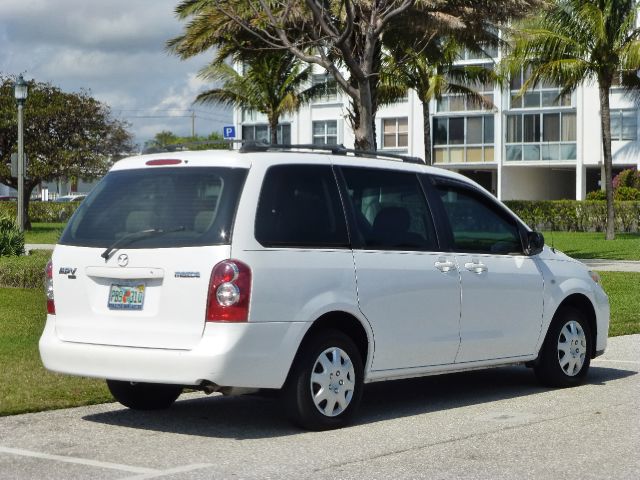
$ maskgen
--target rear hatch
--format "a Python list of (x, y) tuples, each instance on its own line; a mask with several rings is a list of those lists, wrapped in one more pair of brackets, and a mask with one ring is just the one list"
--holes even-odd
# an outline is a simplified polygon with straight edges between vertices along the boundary
[(57, 335), (64, 341), (111, 345), (175, 349), (190, 349), (198, 343), (203, 333), (210, 273), (219, 261), (229, 258), (231, 230), (240, 194), (248, 170), (228, 167), (190, 167), (180, 166), (111, 171), (96, 187), (70, 220), (52, 257)]

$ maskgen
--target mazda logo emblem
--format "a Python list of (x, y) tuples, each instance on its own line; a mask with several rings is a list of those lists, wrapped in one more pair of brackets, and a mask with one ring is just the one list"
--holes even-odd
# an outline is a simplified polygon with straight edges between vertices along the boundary
[(124, 267), (128, 265), (129, 261), (129, 259), (128, 255), (123, 253), (118, 256), (117, 262), (120, 267)]

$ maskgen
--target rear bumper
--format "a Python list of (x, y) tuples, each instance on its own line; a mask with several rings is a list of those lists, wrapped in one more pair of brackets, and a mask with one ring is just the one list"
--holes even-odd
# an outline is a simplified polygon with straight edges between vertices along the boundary
[(257, 388), (280, 388), (285, 382), (289, 369), (308, 324), (295, 322), (243, 323), (208, 323), (199, 344), (191, 350), (174, 350), (102, 345), (68, 342), (59, 339), (55, 330), (55, 316), (49, 315), (39, 345), (43, 365), (49, 370), (74, 375), (118, 380), (189, 385), (197, 385), (206, 380), (221, 386)]

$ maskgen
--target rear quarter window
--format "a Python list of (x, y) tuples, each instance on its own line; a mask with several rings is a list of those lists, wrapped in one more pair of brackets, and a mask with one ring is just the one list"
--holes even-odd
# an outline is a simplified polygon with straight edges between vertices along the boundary
[(334, 248), (349, 247), (349, 242), (345, 217), (334, 174), (330, 166), (318, 165), (280, 165), (269, 168), (265, 175), (260, 195), (256, 217), (255, 232), (256, 240), (264, 246)]
[(183, 167), (179, 168), (151, 168), (110, 172), (95, 188), (72, 217), (59, 242), (66, 245), (97, 247), (107, 247), (125, 236), (151, 229), (164, 230), (164, 234), (139, 238), (128, 244), (126, 248), (156, 248), (230, 244), (232, 225), (240, 194), (247, 173), (247, 169), (238, 169), (218, 167)]

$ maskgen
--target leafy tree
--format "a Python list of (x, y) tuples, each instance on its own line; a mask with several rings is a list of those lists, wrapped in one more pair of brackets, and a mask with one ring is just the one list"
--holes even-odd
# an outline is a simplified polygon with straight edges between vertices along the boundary
[(168, 42), (169, 48), (184, 59), (217, 47), (240, 45), (249, 33), (266, 48), (287, 50), (304, 62), (319, 65), (334, 77), (339, 86), (351, 100), (352, 110), (351, 122), (356, 140), (356, 148), (370, 150), (375, 148), (374, 121), (377, 105), (377, 87), (381, 66), (381, 42), (395, 18), (402, 14), (413, 16), (425, 23), (442, 25), (451, 30), (484, 30), (488, 19), (499, 22), (526, 11), (533, 4), (539, 4), (539, 0), (381, 0), (373, 2), (366, 0), (316, 0), (294, 1), (259, 0), (255, 2), (244, 0), (182, 0), (176, 9), (179, 19), (188, 21), (183, 35)]
[(640, 65), (640, 30), (637, 26), (639, 3), (634, 0), (553, 0), (540, 14), (517, 27), (513, 33), (513, 49), (506, 63), (512, 72), (525, 68), (531, 69), (531, 75), (522, 88), (522, 92), (544, 80), (562, 86), (562, 95), (571, 92), (584, 82), (597, 84), (599, 93), (607, 207), (606, 240), (614, 239), (615, 235), (613, 191), (609, 93), (615, 78), (620, 78), (622, 84), (630, 89), (639, 89), (640, 83), (636, 73)]
[(388, 54), (385, 58), (385, 67), (381, 74), (381, 102), (386, 103), (397, 100), (400, 93), (404, 94), (407, 87), (415, 90), (423, 108), (423, 135), (425, 164), (432, 165), (431, 146), (430, 103), (432, 99), (440, 100), (444, 94), (452, 94), (466, 97), (479, 106), (487, 108), (493, 107), (493, 102), (478, 93), (474, 87), (489, 83), (493, 84), (499, 80), (493, 70), (480, 65), (455, 65), (454, 63), (460, 56), (463, 46), (451, 37), (429, 39), (422, 45), (416, 45), (415, 40), (402, 36), (396, 36), (393, 44), (389, 45)]
[[(106, 172), (113, 161), (133, 150), (132, 138), (125, 123), (112, 118), (108, 107), (90, 96), (88, 92), (66, 93), (48, 83), (29, 81), (29, 95), (24, 107), (24, 147), (29, 163), (24, 186), (25, 226), (29, 229), (28, 204), (32, 190), (43, 181), (72, 177), (90, 179), (98, 178)], [(11, 154), (17, 151), (17, 116), (13, 88), (13, 80), (6, 77), (0, 77), (0, 182), (17, 189), (17, 179), (11, 176), (10, 165)]]
[(187, 148), (191, 150), (226, 149), (228, 144), (224, 140), (220, 134), (213, 132), (207, 136), (192, 136), (180, 137), (170, 131), (161, 131), (155, 135), (153, 139), (145, 142), (144, 149), (145, 153), (151, 153), (170, 150), (171, 151)]
[(266, 115), (269, 123), (272, 145), (277, 143), (277, 126), (282, 115), (295, 112), (303, 104), (325, 92), (325, 85), (321, 84), (309, 86), (312, 74), (312, 67), (303, 65), (295, 56), (285, 51), (263, 51), (259, 52), (242, 50), (234, 55), (236, 59), (244, 64), (245, 70), (242, 75), (220, 58), (201, 71), (200, 76), (205, 79), (224, 82), (222, 87), (209, 90), (198, 95), (195, 102), (206, 103), (216, 103), (259, 112)]

